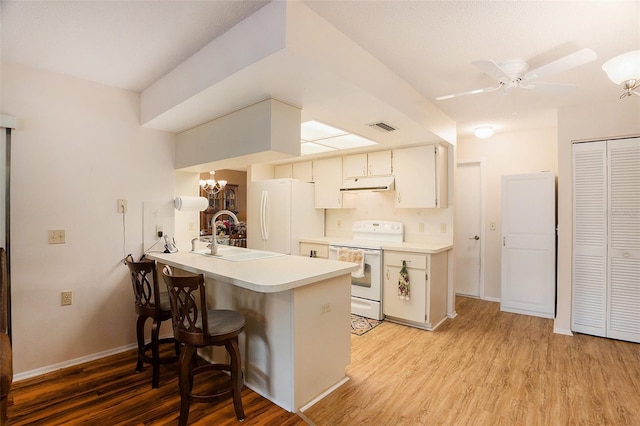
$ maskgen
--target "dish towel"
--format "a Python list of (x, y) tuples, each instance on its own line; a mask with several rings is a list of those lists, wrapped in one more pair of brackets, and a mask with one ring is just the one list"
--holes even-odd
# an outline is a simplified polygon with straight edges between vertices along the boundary
[(402, 261), (402, 267), (399, 273), (398, 288), (398, 295), (400, 299), (410, 300), (410, 286), (409, 275), (406, 266), (406, 261)]
[(364, 271), (364, 252), (361, 250), (345, 248), (340, 248), (338, 254), (338, 260), (347, 262), (356, 263), (358, 264), (358, 269), (352, 272), (351, 274), (353, 278), (361, 278), (365, 276)]

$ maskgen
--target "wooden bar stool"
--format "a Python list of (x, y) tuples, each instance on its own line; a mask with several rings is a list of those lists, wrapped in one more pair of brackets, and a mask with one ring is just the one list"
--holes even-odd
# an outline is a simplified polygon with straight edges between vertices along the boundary
[[(238, 345), (238, 336), (244, 329), (245, 319), (243, 315), (235, 311), (219, 309), (207, 309), (204, 275), (172, 275), (170, 268), (165, 267), (162, 273), (168, 289), (172, 315), (172, 321), (175, 338), (184, 345), (179, 359), (179, 385), (181, 400), (179, 426), (186, 426), (191, 402), (213, 402), (232, 395), (236, 417), (242, 421), (245, 417), (241, 396), (243, 381), (240, 352)], [(193, 393), (194, 377), (198, 374), (212, 370), (230, 372), (230, 378), (220, 387), (207, 394)], [(230, 363), (217, 363), (198, 365), (197, 349), (209, 346), (224, 346), (230, 357)]]
[[(178, 356), (180, 352), (180, 343), (174, 338), (159, 338), (161, 323), (172, 318), (167, 294), (160, 292), (156, 269), (156, 263), (152, 260), (143, 260), (135, 262), (130, 254), (125, 260), (130, 272), (135, 300), (135, 311), (138, 316), (136, 328), (138, 348), (136, 371), (141, 372), (144, 363), (152, 364), (152, 388), (159, 388), (159, 365), (178, 361)], [(175, 356), (165, 357), (160, 357), (160, 345), (169, 343), (175, 344)], [(145, 323), (148, 318), (152, 318), (151, 338), (150, 343), (145, 344)], [(146, 355), (151, 349), (151, 356)]]

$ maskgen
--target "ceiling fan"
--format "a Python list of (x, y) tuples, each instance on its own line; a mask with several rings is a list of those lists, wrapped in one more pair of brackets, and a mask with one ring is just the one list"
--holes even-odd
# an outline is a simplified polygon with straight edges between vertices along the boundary
[(561, 95), (568, 94), (575, 88), (574, 84), (540, 82), (536, 81), (538, 78), (560, 73), (595, 60), (598, 56), (590, 49), (583, 49), (529, 71), (529, 65), (523, 60), (513, 60), (497, 63), (491, 60), (481, 60), (472, 62), (473, 65), (497, 81), (497, 85), (485, 88), (437, 97), (436, 100), (444, 100), (467, 95), (491, 92), (501, 89), (507, 93), (516, 87), (541, 93)]

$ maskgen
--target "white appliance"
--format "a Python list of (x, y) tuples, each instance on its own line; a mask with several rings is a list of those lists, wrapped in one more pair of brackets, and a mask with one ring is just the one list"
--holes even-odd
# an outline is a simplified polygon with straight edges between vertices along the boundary
[(338, 259), (339, 249), (361, 250), (364, 255), (364, 276), (352, 276), (351, 295), (351, 313), (378, 320), (383, 319), (382, 300), (382, 273), (383, 257), (381, 247), (386, 244), (402, 242), (404, 237), (404, 228), (402, 223), (398, 222), (374, 220), (356, 221), (352, 226), (353, 240), (338, 240), (330, 242), (329, 253), (329, 259)]
[(247, 248), (299, 255), (299, 240), (303, 237), (315, 237), (324, 235), (324, 209), (315, 209), (314, 190), (314, 184), (293, 179), (275, 179), (271, 180), (259, 181), (251, 183), (249, 188), (247, 232)]

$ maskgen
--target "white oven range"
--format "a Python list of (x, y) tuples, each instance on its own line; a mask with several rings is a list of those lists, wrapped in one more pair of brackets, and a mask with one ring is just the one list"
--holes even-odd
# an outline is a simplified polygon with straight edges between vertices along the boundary
[(402, 223), (389, 221), (375, 220), (355, 221), (352, 227), (353, 235), (353, 240), (335, 240), (330, 242), (329, 249), (329, 259), (338, 259), (340, 253), (345, 254), (344, 249), (358, 251), (364, 256), (364, 263), (363, 274), (352, 273), (351, 298), (351, 313), (378, 320), (383, 319), (382, 300), (382, 279), (383, 259), (381, 247), (386, 243), (393, 243), (402, 242), (404, 237), (404, 228)]

